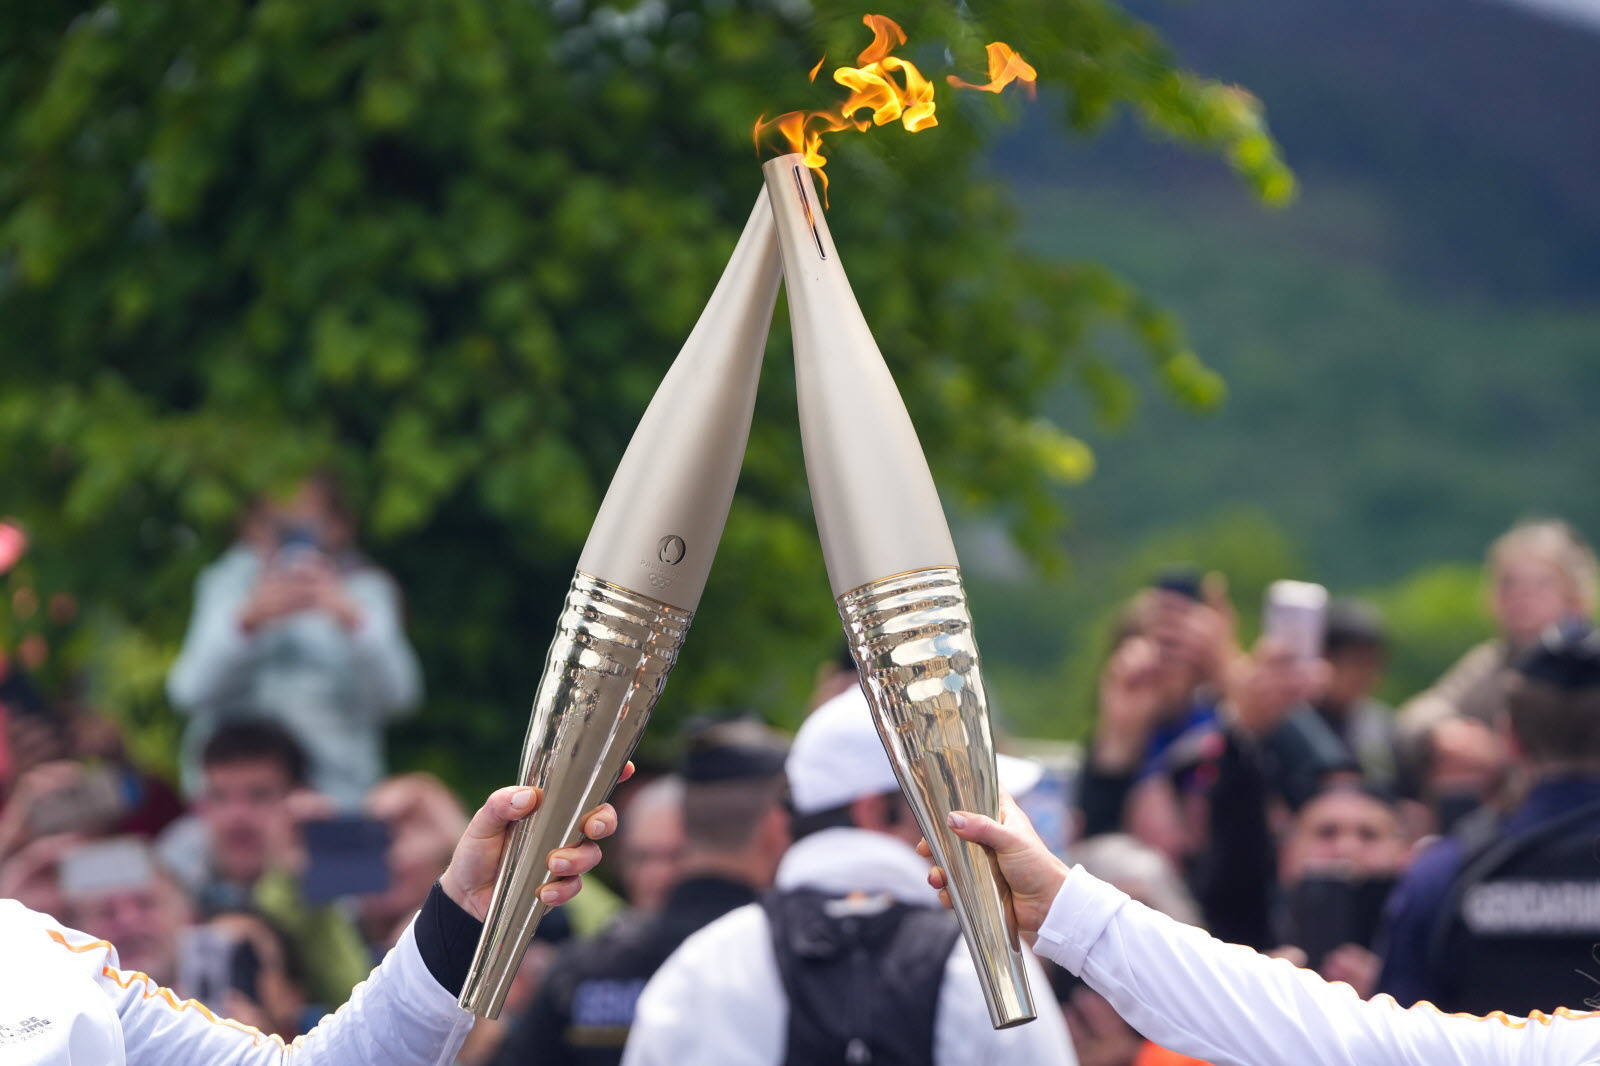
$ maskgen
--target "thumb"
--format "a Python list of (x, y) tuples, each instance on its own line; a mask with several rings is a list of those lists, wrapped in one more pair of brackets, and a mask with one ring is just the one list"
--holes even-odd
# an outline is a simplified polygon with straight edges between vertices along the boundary
[(998, 854), (1015, 852), (1025, 849), (1025, 841), (1017, 831), (986, 816), (969, 812), (955, 811), (948, 816), (948, 825), (962, 839), (991, 848)]

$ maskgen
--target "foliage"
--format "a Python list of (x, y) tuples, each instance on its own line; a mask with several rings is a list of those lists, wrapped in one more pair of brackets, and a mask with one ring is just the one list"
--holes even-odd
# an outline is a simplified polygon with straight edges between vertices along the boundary
[[(803, 76), (818, 54), (852, 55), (865, 40), (854, 5), (653, 0), (634, 5), (372, 0), (109, 0), (95, 5), (61, 1), (9, 6), (0, 17), (0, 347), (7, 365), (0, 405), (0, 478), (36, 545), (27, 581), (80, 596), (86, 611), (64, 654), (96, 669), (97, 693), (158, 738), (167, 727), (157, 683), (183, 629), (193, 576), (227, 541), (242, 503), (323, 463), (346, 473), (364, 506), (366, 544), (401, 578), (431, 691), (426, 714), (403, 734), (407, 760), (465, 779), (503, 773), (563, 588), (599, 497), (639, 414), (714, 283), (759, 181), (749, 139), (757, 115), (816, 101)], [(936, 132), (845, 138), (830, 152), (835, 222), (860, 296), (922, 431), (937, 478), (961, 507), (996, 513), (1034, 557), (1048, 557), (1062, 511), (1053, 487), (1088, 473), (1087, 450), (1040, 410), (1051, 385), (1076, 381), (1105, 409), (1126, 400), (1122, 371), (1091, 343), (1106, 330), (1127, 334), (1178, 399), (1204, 405), (1220, 391), (1173, 321), (1106, 270), (1023, 253), (1004, 189), (981, 171), (981, 154), (1017, 104), (975, 94), (943, 103)], [(781, 312), (742, 486), (689, 649), (660, 714), (733, 701), (792, 718), (813, 666), (837, 638), (802, 479)], [(1086, 130), (1127, 109), (1156, 131), (1219, 151), (1261, 197), (1281, 201), (1292, 188), (1250, 96), (1179, 71), (1155, 34), (1103, 0), (975, 4), (976, 16), (905, 2), (881, 6), (905, 25), (928, 73), (980, 70), (984, 40), (1007, 38), (1031, 59), (1071, 125)], [(34, 623), (9, 619), (10, 640)]]

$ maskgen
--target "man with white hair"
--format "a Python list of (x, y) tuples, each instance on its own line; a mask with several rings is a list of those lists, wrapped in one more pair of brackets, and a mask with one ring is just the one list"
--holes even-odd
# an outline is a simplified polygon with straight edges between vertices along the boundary
[[(975, 969), (952, 916), (941, 911), (927, 885), (928, 866), (913, 849), (921, 834), (883, 750), (861, 690), (854, 687), (817, 708), (801, 727), (786, 761), (795, 842), (779, 864), (774, 889), (760, 902), (737, 909), (688, 938), (649, 982), (638, 1003), (622, 1066), (713, 1062), (723, 1066), (890, 1063), (944, 1066), (1041, 1063), (1075, 1066), (1074, 1055), (1059, 1013), (1048, 1009), (1030, 1024), (1002, 1031), (993, 1030)], [(1041, 994), (1048, 987), (1037, 963), (1029, 957), (1029, 972)]]

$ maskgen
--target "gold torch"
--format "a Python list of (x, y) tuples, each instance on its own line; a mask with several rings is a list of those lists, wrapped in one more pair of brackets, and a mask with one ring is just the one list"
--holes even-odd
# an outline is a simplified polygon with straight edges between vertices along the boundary
[(790, 154), (770, 160), (762, 168), (776, 221), (791, 320), (802, 443), (812, 500), (833, 594), (883, 743), (938, 865), (946, 871), (953, 905), (978, 972), (994, 1027), (1005, 1028), (1032, 1020), (1035, 1013), (1008, 893), (987, 850), (959, 839), (947, 826), (946, 815), (955, 808), (997, 817), (998, 780), (984, 684), (955, 550), (928, 467), (905, 406), (854, 297), (828, 230), (804, 155)]
[(711, 299), (639, 423), (594, 521), (562, 610), (535, 697), (517, 781), (544, 790), (537, 814), (516, 824), (508, 842), (479, 945), (458, 1002), (481, 1017), (497, 1018), (535, 927), (547, 909), (537, 892), (553, 879), (545, 863), (550, 852), (581, 840), (580, 820), (613, 790), (673, 666), (702, 593), (727, 516), (746, 445), (762, 359), (780, 275), (772, 218), (763, 190)]

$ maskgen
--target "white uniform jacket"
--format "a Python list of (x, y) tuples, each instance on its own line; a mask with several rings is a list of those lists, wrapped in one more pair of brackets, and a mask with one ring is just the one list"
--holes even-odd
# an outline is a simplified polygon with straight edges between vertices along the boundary
[(215, 1014), (194, 1000), (182, 1000), (141, 973), (121, 969), (113, 946), (68, 928), (11, 900), (0, 900), (0, 1062), (10, 1066), (235, 1066), (293, 1063), (315, 1066), (448, 1066), (474, 1021), (426, 969), (411, 928), (342, 1008), (291, 1044)]
[(1079, 975), (1147, 1038), (1172, 1050), (1224, 1066), (1593, 1066), (1600, 1063), (1600, 1014), (1558, 1009), (1552, 1017), (1537, 1013), (1529, 1017), (1446, 1015), (1425, 1002), (1404, 1010), (1389, 995), (1363, 1001), (1349, 984), (1326, 982), (1315, 973), (1219, 940), (1141, 905), (1077, 867), (1068, 876), (1038, 936), (1035, 950)]
[[(648, 983), (640, 998), (621, 1066), (779, 1066), (784, 1060), (789, 1013), (764, 910), (757, 904), (737, 909), (688, 938)], [(934, 1066), (1076, 1066), (1076, 1057), (1040, 966), (1031, 956), (1027, 960), (1039, 1018), (1033, 1022), (997, 1033), (991, 1026), (977, 974), (964, 941), (957, 940), (947, 964), (935, 1016)], [(885, 893), (912, 905), (938, 906), (937, 898), (926, 882), (928, 864), (908, 845), (888, 835), (850, 828), (832, 828), (801, 839), (784, 856), (775, 879), (779, 889), (810, 888), (833, 893)]]

